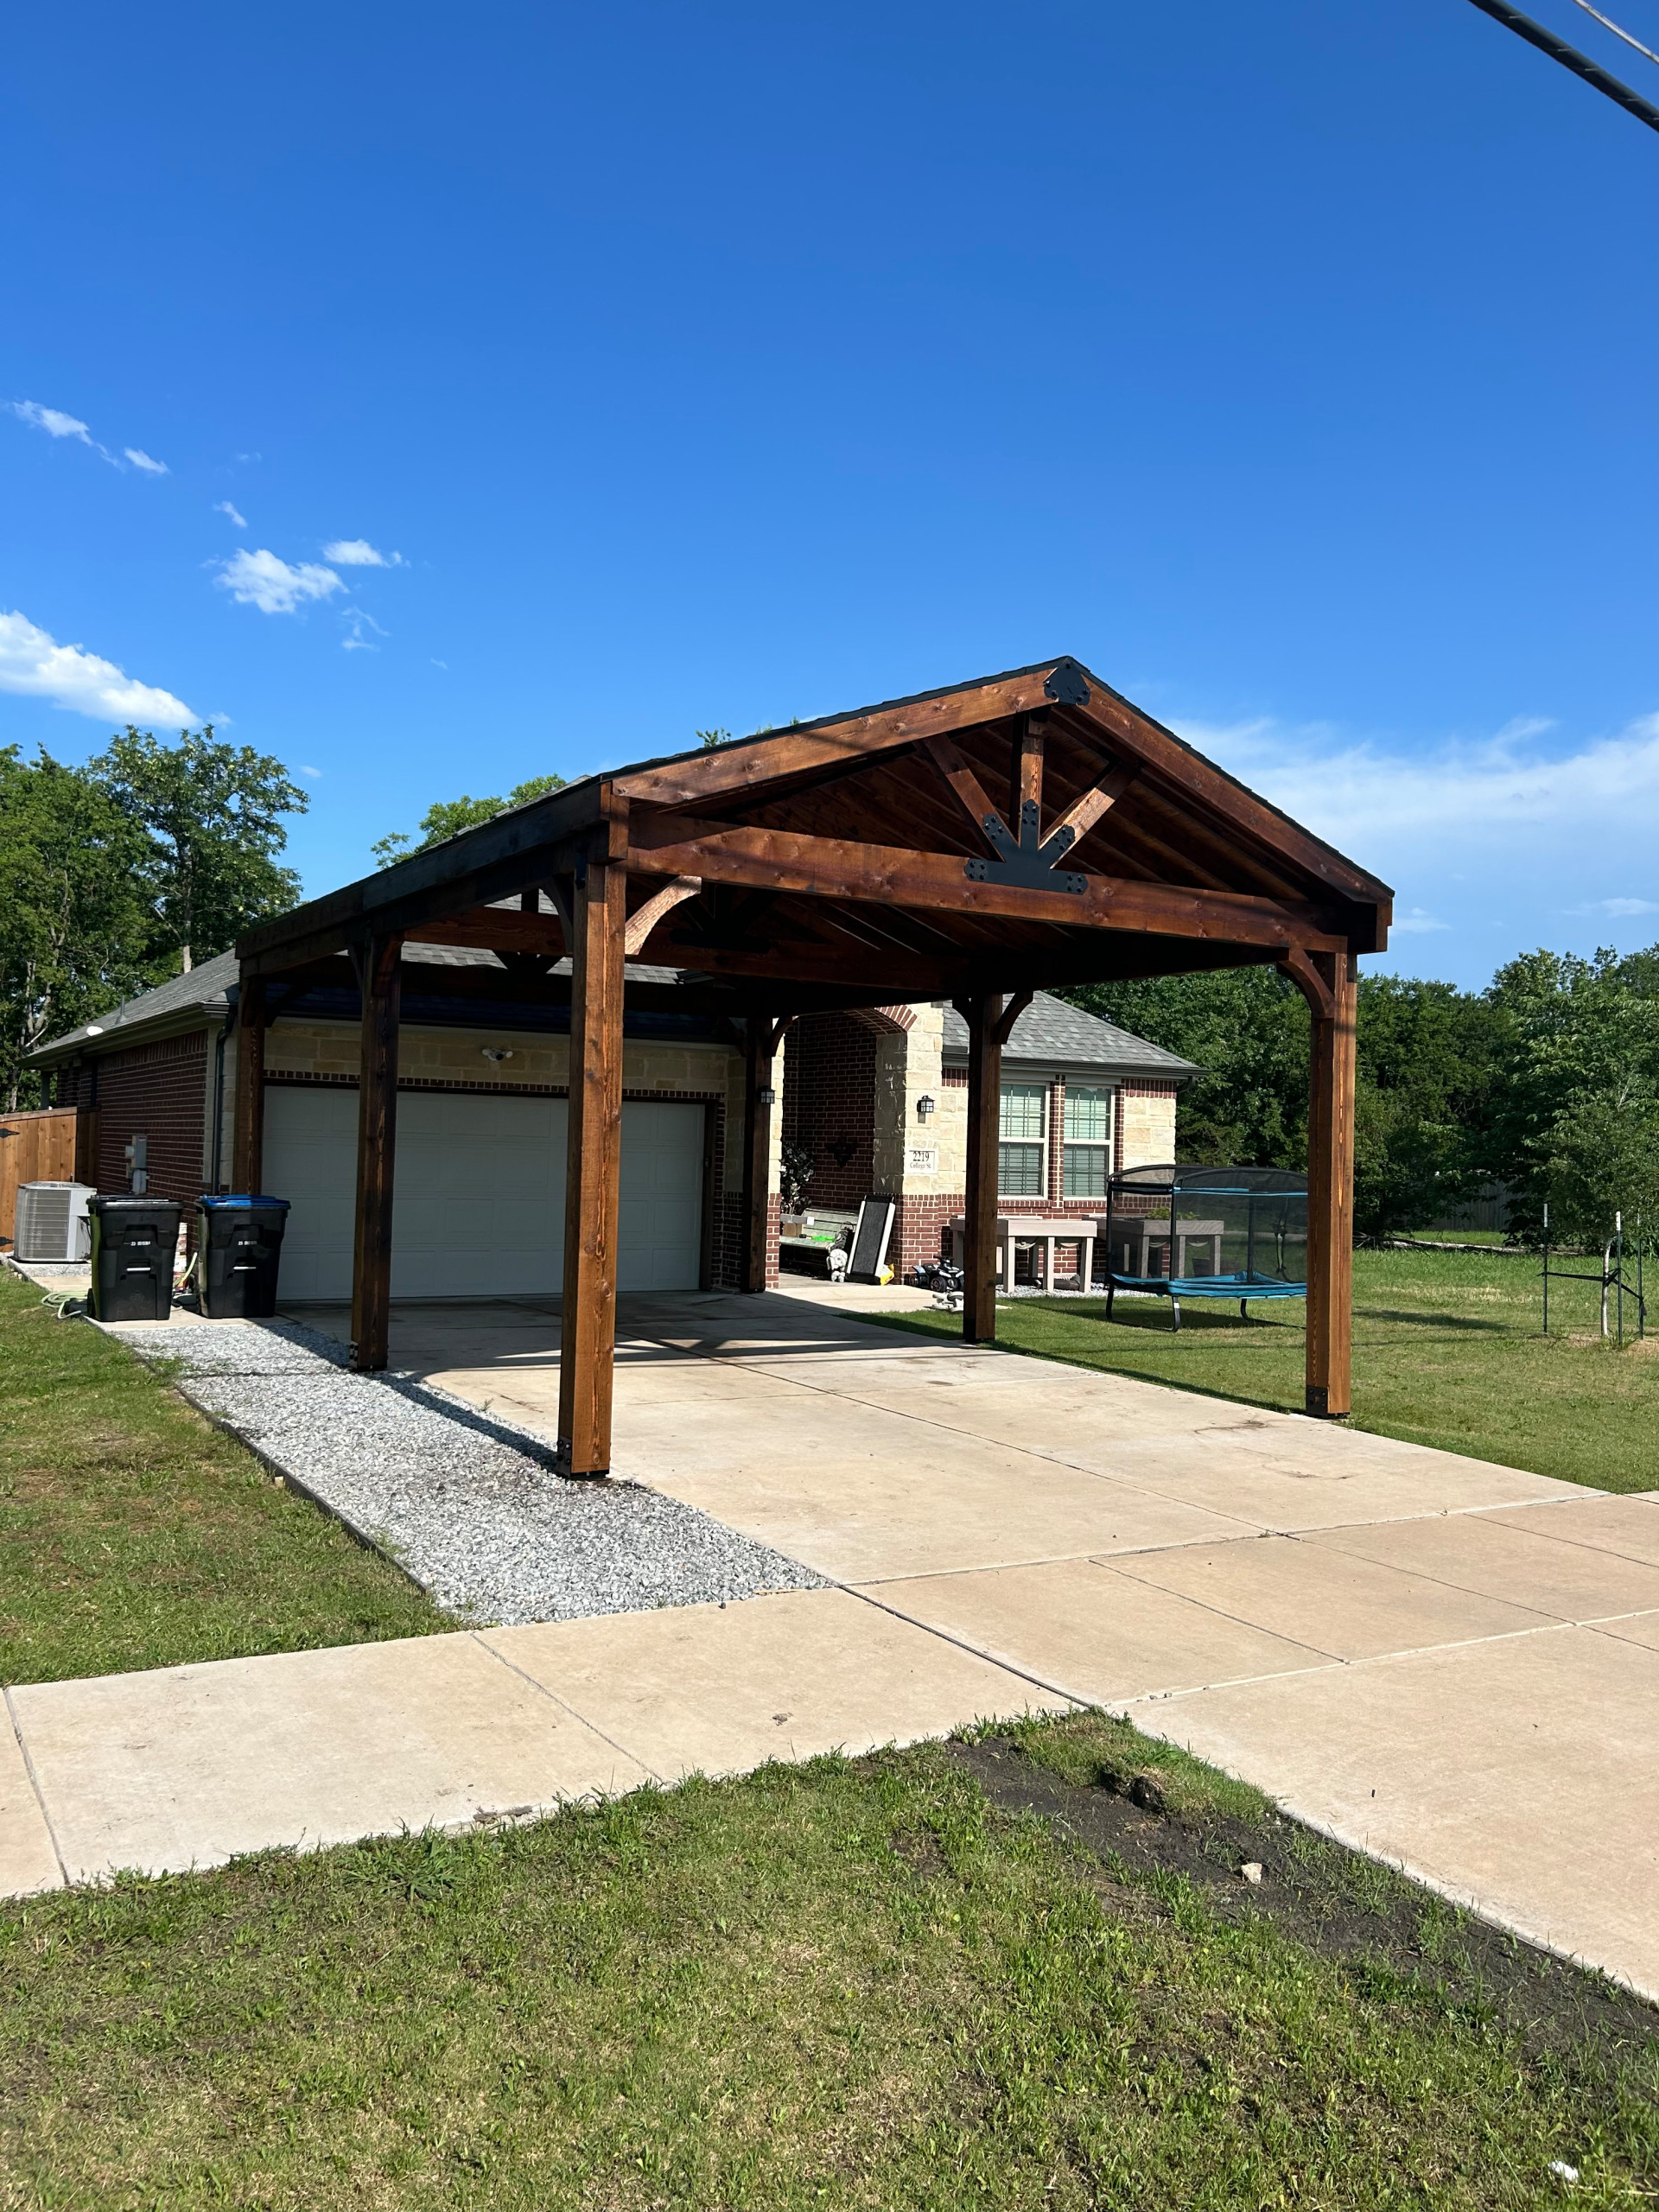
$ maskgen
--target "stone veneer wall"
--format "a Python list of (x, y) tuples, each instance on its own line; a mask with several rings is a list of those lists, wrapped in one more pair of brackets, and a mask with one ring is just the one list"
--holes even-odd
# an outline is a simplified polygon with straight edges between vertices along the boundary
[(1116, 1164), (1122, 1167), (1174, 1162), (1176, 1156), (1177, 1087), (1171, 1084), (1128, 1079), (1119, 1084), (1116, 1106), (1114, 1153)]

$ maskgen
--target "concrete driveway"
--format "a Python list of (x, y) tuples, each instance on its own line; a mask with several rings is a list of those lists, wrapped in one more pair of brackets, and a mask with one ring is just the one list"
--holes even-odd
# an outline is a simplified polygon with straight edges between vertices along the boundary
[[(619, 1344), (615, 1467), (806, 1564), (839, 1587), (11, 1690), (12, 1740), (0, 1740), (0, 1890), (218, 1860), (235, 1851), (529, 1811), (573, 1795), (944, 1732), (973, 1719), (1084, 1703), (1107, 1706), (1261, 1786), (1299, 1815), (1529, 1937), (1604, 1969), (1659, 1999), (1659, 1496), (1608, 1496), (1498, 1466), (1132, 1380), (898, 1332), (851, 1306), (905, 1299), (680, 1294), (624, 1301)], [(556, 1306), (518, 1302), (394, 1308), (392, 1362), (551, 1439), (557, 1413)], [(345, 1333), (345, 1315), (307, 1308), (298, 1318)]]
[[(616, 1467), (804, 1561), (879, 1609), (1029, 1682), (1033, 1696), (1112, 1707), (1270, 1792), (1306, 1819), (1393, 1861), (1522, 1933), (1659, 1993), (1659, 1494), (1615, 1497), (1480, 1461), (1193, 1394), (883, 1328), (867, 1306), (917, 1303), (913, 1293), (687, 1295), (624, 1300), (617, 1376)], [(399, 1308), (393, 1323), (393, 1361), (552, 1437), (557, 1413), (556, 1306)]]

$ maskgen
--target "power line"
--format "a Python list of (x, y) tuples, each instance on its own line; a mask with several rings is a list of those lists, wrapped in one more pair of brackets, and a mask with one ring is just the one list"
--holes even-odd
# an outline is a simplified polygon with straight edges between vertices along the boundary
[(1659, 54), (1656, 54), (1591, 4), (1589, 0), (1575, 0), (1575, 3), (1624, 42), (1652, 61), (1659, 65)]
[(1659, 111), (1583, 54), (1503, 0), (1471, 0), (1473, 4), (1577, 75), (1656, 131), (1659, 131)]

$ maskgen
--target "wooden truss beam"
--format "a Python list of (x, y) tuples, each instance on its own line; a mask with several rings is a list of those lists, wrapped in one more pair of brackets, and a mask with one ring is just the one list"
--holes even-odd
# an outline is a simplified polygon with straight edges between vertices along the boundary
[(1130, 930), (1249, 944), (1303, 944), (1323, 951), (1347, 948), (1323, 910), (1241, 893), (1213, 892), (1096, 875), (1084, 876), (1077, 893), (973, 879), (965, 870), (991, 866), (949, 855), (666, 815), (635, 823), (627, 859), (637, 872), (746, 885), (798, 895), (962, 912), (1076, 927)]

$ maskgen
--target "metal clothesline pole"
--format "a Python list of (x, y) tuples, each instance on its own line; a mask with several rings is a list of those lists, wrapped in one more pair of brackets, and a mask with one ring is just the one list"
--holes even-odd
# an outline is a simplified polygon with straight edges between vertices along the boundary
[(1549, 1332), (1548, 1303), (1549, 1300), (1549, 1211), (1547, 1200), (1543, 1207), (1542, 1280), (1543, 1287), (1543, 1334), (1547, 1338)]

